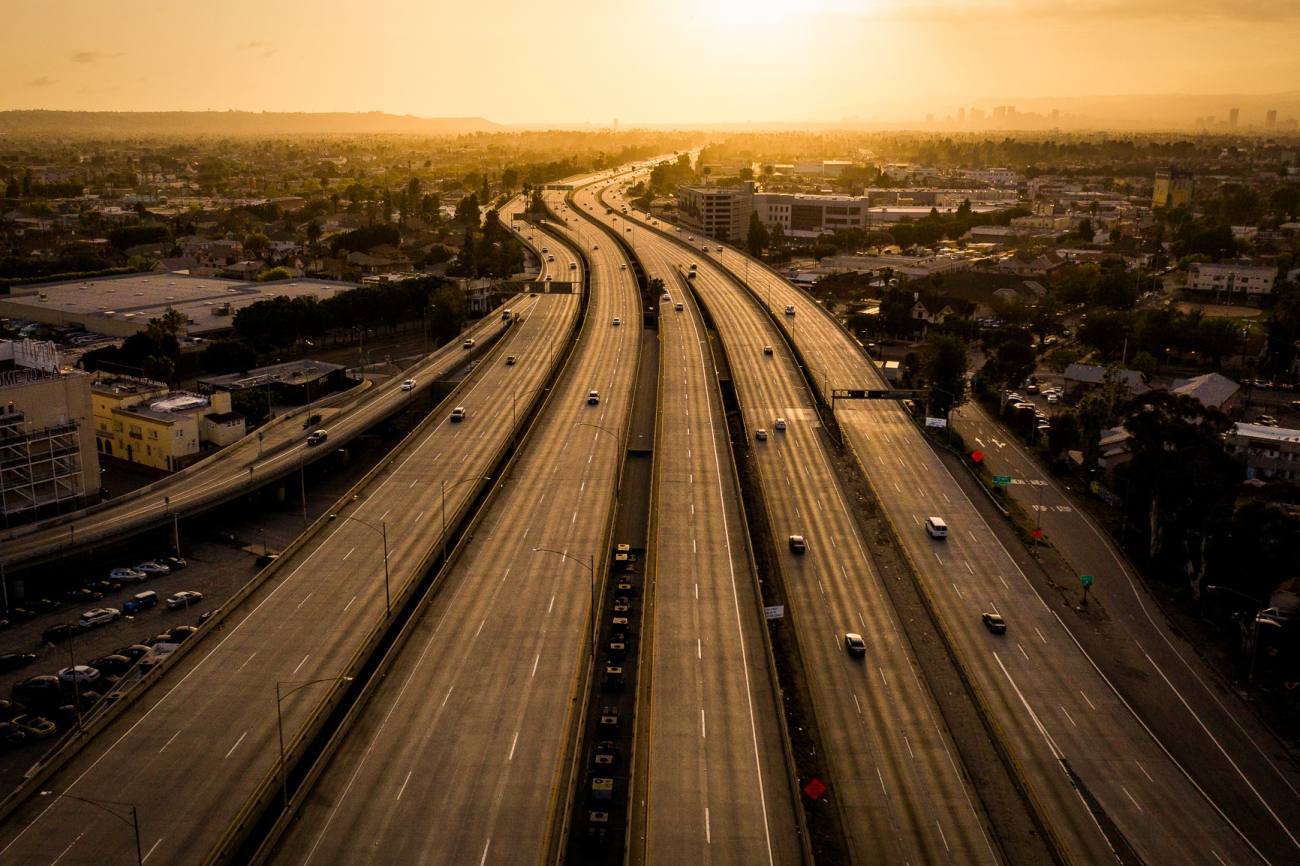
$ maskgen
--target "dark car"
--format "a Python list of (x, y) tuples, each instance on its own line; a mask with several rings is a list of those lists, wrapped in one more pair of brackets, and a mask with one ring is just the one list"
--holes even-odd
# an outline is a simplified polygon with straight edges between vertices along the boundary
[(183, 557), (169, 555), (167, 556), (159, 557), (156, 561), (160, 562), (172, 569), (173, 571), (185, 568), (187, 566), (187, 562)]
[(133, 666), (135, 660), (123, 655), (112, 654), (91, 660), (87, 664), (91, 667), (99, 670), (101, 674), (106, 675), (119, 676), (123, 674)]
[(12, 652), (8, 653), (0, 654), (0, 671), (9, 672), (24, 667), (35, 662), (37, 658), (35, 654), (29, 653)]
[(12, 607), (9, 612), (9, 619), (13, 622), (22, 622), (30, 620), (36, 616), (36, 612), (24, 607)]
[(63, 603), (57, 600), (46, 597), (42, 597), (31, 602), (32, 607), (39, 613), (50, 612), (58, 610), (63, 607)]
[(169, 635), (172, 642), (178, 643), (182, 642), (197, 632), (198, 628), (194, 626), (184, 625), (177, 626), (170, 630)]
[(78, 625), (69, 623), (62, 623), (50, 627), (44, 630), (42, 634), (42, 641), (47, 643), (56, 644), (67, 640), (73, 637), (79, 633), (81, 629)]
[(19, 703), (5, 699), (0, 699), (0, 720), (6, 721), (26, 711)]
[(12, 694), (14, 699), (28, 706), (39, 705), (48, 705), (52, 703), (62, 703), (63, 695), (63, 690), (61, 682), (56, 675), (45, 674), (31, 677), (18, 683), (13, 687)]
[(103, 593), (85, 587), (69, 590), (63, 593), (63, 598), (70, 603), (77, 604), (82, 604), (103, 599)]
[(0, 722), (0, 748), (8, 749), (17, 747), (26, 741), (26, 735), (24, 731), (10, 722)]
[(115, 655), (125, 657), (133, 662), (137, 661), (150, 651), (150, 647), (140, 643), (136, 643), (118, 649), (112, 654)]
[(105, 594), (119, 591), (122, 587), (121, 583), (117, 581), (109, 579), (101, 579), (89, 582), (86, 586), (92, 590)]
[(981, 616), (982, 622), (991, 633), (1000, 635), (1006, 633), (1007, 627), (1006, 622), (1000, 614), (989, 612), (984, 612)]

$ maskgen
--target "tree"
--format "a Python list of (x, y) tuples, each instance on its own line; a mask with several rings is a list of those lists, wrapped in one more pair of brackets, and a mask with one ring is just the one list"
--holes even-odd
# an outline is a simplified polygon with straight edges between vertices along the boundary
[(770, 235), (758, 216), (757, 212), (751, 212), (748, 229), (746, 245), (749, 252), (752, 256), (759, 257), (770, 242)]
[(208, 344), (200, 355), (199, 364), (204, 371), (214, 374), (243, 373), (255, 366), (257, 361), (257, 353), (248, 345), (239, 339), (221, 339)]
[(1074, 412), (1068, 411), (1058, 413), (1049, 419), (1049, 427), (1047, 437), (1047, 448), (1049, 455), (1052, 459), (1058, 459), (1069, 450), (1078, 446), (1080, 442), (1081, 434), (1079, 424)]
[(1116, 312), (1097, 312), (1078, 328), (1078, 336), (1079, 340), (1097, 349), (1104, 356), (1109, 358), (1118, 356), (1128, 332), (1129, 320), (1127, 315)]
[(151, 339), (160, 345), (168, 339), (174, 340), (184, 332), (188, 323), (186, 315), (169, 306), (160, 317), (149, 319), (146, 330)]
[(1080, 239), (1089, 242), (1093, 240), (1095, 234), (1095, 230), (1093, 226), (1092, 220), (1088, 218), (1084, 218), (1080, 223), (1077, 230), (1077, 234)]
[(946, 417), (951, 408), (962, 401), (966, 387), (967, 349), (965, 344), (960, 338), (950, 335), (940, 335), (931, 339), (925, 348), (921, 369), (930, 390), (930, 405), (932, 413)]
[(306, 235), (310, 244), (314, 249), (318, 243), (322, 233), (322, 228), (319, 220), (314, 218), (306, 225)]
[(269, 238), (264, 234), (260, 232), (254, 232), (247, 235), (243, 241), (243, 250), (246, 255), (253, 258), (262, 258), (269, 247)]
[(507, 168), (502, 172), (501, 181), (501, 187), (507, 192), (512, 191), (519, 185), (519, 174), (517, 170), (513, 168)]
[(985, 347), (991, 351), (981, 372), (989, 382), (998, 387), (1017, 387), (1034, 370), (1036, 363), (1036, 355), (1033, 349), (1031, 333), (1022, 329), (1014, 328), (996, 332), (994, 344)]

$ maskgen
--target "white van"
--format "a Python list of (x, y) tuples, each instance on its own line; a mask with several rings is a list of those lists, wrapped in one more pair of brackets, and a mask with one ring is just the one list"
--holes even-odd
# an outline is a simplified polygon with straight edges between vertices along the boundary
[(941, 518), (936, 516), (931, 516), (926, 519), (925, 526), (927, 532), (932, 538), (941, 539), (948, 537), (948, 528), (945, 521)]

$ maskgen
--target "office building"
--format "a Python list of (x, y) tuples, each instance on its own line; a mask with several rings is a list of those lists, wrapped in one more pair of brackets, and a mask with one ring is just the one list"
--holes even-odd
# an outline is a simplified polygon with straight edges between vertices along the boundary
[(5, 525), (30, 520), (43, 515), (82, 506), (97, 496), (101, 486), (91, 418), (90, 375), (61, 367), (53, 343), (0, 341), (0, 507)]
[(1236, 128), (1239, 123), (1240, 108), (1232, 108), (1229, 110), (1228, 121), (1228, 126), (1231, 128)]
[(1189, 205), (1192, 199), (1193, 185), (1193, 178), (1190, 172), (1169, 169), (1156, 172), (1152, 198), (1152, 207), (1176, 208)]
[(754, 207), (754, 182), (746, 182), (738, 187), (680, 187), (677, 192), (677, 205), (685, 222), (710, 237), (729, 243), (740, 243), (746, 237), (750, 215)]
[(1277, 110), (1271, 109), (1266, 112), (1265, 127), (1269, 130), (1274, 130), (1277, 126)]

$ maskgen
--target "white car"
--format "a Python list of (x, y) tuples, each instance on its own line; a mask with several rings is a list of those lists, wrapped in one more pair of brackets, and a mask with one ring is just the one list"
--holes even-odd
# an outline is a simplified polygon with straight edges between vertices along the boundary
[(616, 327), (621, 325), (621, 317), (613, 317), (611, 321), (611, 325)]
[(587, 405), (598, 405), (600, 401), (600, 397), (597, 390), (590, 390), (587, 396)]
[(70, 684), (74, 683), (82, 685), (97, 681), (101, 676), (101, 672), (96, 668), (86, 665), (75, 665), (61, 669), (56, 673), (60, 681)]
[(768, 437), (768, 433), (766, 429), (760, 428), (755, 431), (755, 437), (757, 441), (767, 441)]
[(166, 575), (171, 573), (170, 567), (161, 563), (154, 561), (147, 561), (139, 564), (135, 567), (138, 570), (150, 575)]
[(1046, 395), (1046, 400), (1048, 404), (1055, 404), (1059, 403), (1059, 397), (1054, 393), (1050, 393)]
[(449, 420), (453, 422), (458, 422), (463, 421), (466, 416), (466, 409), (462, 406), (456, 406), (451, 412)]
[(148, 574), (138, 569), (126, 567), (117, 568), (110, 570), (109, 579), (119, 582), (142, 582), (148, 578)]
[(180, 609), (185, 608), (203, 601), (203, 595), (196, 591), (179, 591), (166, 599), (166, 604), (169, 609)]
[(467, 350), (471, 348), (475, 345), (475, 340), (472, 338), (466, 338), (462, 344), (462, 348)]
[(787, 429), (787, 424), (786, 420), (782, 417), (776, 417), (774, 424), (774, 428), (779, 431), (783, 431)]
[(772, 346), (768, 345), (764, 345), (762, 350), (764, 355), (769, 356), (773, 356), (773, 350)]
[(86, 628), (115, 621), (121, 617), (121, 612), (114, 608), (109, 608), (97, 608), (86, 611), (83, 613), (79, 623), (82, 628)]
[(795, 307), (792, 305), (787, 305), (785, 309), (785, 316), (794, 316), (796, 313)]
[(412, 391), (416, 385), (416, 380), (413, 378), (407, 378), (402, 382), (401, 389), (403, 391)]

